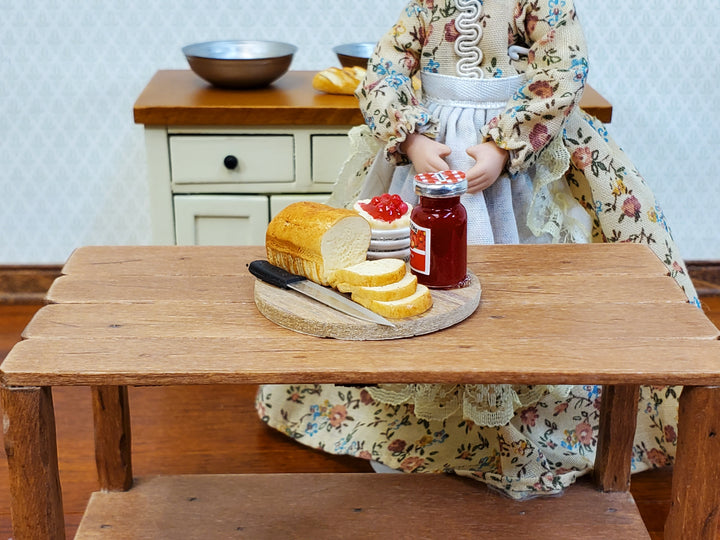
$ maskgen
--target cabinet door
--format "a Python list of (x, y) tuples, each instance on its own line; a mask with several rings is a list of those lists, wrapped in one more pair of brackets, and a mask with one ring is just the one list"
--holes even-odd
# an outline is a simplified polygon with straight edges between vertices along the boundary
[(264, 245), (266, 228), (268, 223), (268, 197), (263, 195), (251, 196), (211, 195), (175, 195), (174, 200), (176, 239), (177, 245)]
[(294, 194), (272, 195), (270, 198), (270, 220), (280, 211), (289, 205), (297, 202), (306, 201), (311, 201), (325, 204), (330, 195), (331, 194), (327, 193), (325, 194)]
[(350, 148), (349, 137), (346, 135), (312, 135), (311, 139), (312, 157), (312, 182), (318, 184), (327, 184), (331, 185), (335, 183), (342, 166), (349, 156)]

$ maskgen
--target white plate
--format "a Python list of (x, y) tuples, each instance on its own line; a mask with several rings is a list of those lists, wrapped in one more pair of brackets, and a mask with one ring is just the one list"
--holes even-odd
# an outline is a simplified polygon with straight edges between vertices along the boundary
[(408, 236), (408, 238), (403, 238), (396, 240), (378, 240), (372, 239), (369, 246), (369, 250), (374, 251), (390, 251), (404, 249), (409, 248), (410, 244), (410, 240)]
[(367, 251), (367, 259), (372, 260), (372, 259), (393, 258), (401, 259), (407, 262), (410, 256), (410, 249), (409, 247), (406, 249), (394, 251)]
[(372, 229), (371, 234), (371, 240), (394, 240), (404, 238), (409, 238), (410, 232), (409, 227), (405, 227), (400, 229)]

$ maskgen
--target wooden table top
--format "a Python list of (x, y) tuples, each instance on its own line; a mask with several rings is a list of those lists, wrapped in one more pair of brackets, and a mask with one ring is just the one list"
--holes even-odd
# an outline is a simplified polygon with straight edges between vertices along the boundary
[(74, 252), (48, 293), (49, 304), (41, 309), (25, 330), (23, 338), (1, 365), (4, 385), (109, 385), (319, 382), (356, 383), (391, 382), (433, 382), (607, 384), (720, 384), (720, 333), (698, 308), (692, 306), (649, 248), (633, 244), (596, 244), (590, 245), (506, 246), (470, 246), (469, 266), (482, 282), (482, 299), (476, 312), (458, 325), (426, 336), (384, 341), (343, 341), (306, 336), (280, 327), (261, 316), (253, 301), (254, 278), (247, 272), (246, 264), (265, 255), (263, 247), (85, 247)]
[[(134, 120), (137, 124), (171, 126), (266, 126), (289, 125), (341, 126), (358, 125), (364, 121), (355, 96), (326, 94), (312, 89), (312, 79), (316, 71), (290, 71), (267, 88), (248, 90), (227, 90), (213, 87), (189, 70), (161, 70), (156, 73), (138, 98), (134, 106)], [(610, 122), (612, 115), (612, 105), (588, 85), (581, 101), (581, 107), (604, 122)]]

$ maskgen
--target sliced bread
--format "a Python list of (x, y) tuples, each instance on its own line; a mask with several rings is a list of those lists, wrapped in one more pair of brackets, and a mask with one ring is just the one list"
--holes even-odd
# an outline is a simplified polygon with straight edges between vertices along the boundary
[(353, 300), (380, 315), (389, 318), (404, 318), (419, 315), (430, 309), (433, 303), (432, 297), (428, 288), (418, 283), (415, 293), (411, 295), (397, 300), (389, 301), (379, 301), (353, 295)]
[(347, 293), (352, 293), (353, 300), (357, 301), (356, 298), (363, 297), (369, 300), (388, 301), (397, 300), (411, 295), (415, 293), (417, 285), (417, 277), (408, 271), (400, 280), (386, 285), (374, 287), (356, 286), (349, 285), (345, 283), (338, 283), (337, 288), (340, 292)]
[(387, 285), (399, 281), (405, 276), (407, 269), (405, 261), (401, 259), (387, 258), (383, 259), (367, 260), (360, 263), (337, 270), (331, 277), (331, 284), (335, 287), (341, 283), (351, 287), (374, 287)]

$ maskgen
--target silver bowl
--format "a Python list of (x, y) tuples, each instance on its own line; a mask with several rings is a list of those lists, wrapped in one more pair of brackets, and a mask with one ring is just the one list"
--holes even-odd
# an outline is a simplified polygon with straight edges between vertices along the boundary
[(342, 67), (353, 67), (357, 66), (366, 68), (368, 60), (371, 56), (377, 43), (371, 42), (361, 42), (359, 43), (350, 43), (337, 46), (333, 48), (333, 52), (337, 55)]
[(272, 83), (288, 71), (297, 47), (287, 43), (268, 41), (238, 40), (228, 40), (198, 43), (185, 46), (182, 50), (192, 70), (201, 78), (218, 87), (236, 89), (264, 87)]

